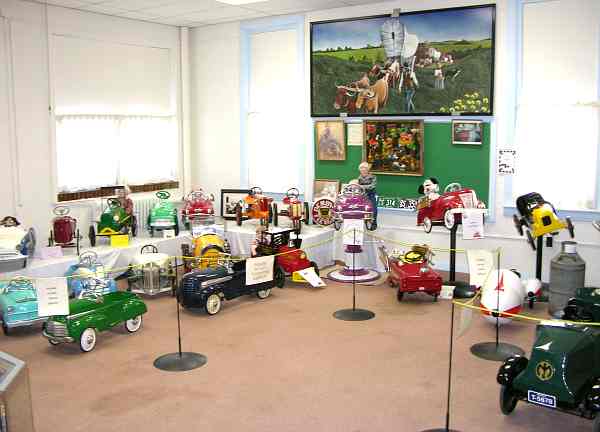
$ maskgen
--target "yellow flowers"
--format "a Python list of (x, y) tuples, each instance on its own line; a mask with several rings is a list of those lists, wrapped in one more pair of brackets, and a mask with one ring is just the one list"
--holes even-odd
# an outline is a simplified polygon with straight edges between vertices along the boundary
[(439, 109), (439, 112), (443, 113), (464, 112), (482, 113), (489, 112), (489, 97), (481, 97), (480, 93), (476, 91), (472, 93), (467, 93), (461, 98), (455, 99), (450, 106), (444, 106)]

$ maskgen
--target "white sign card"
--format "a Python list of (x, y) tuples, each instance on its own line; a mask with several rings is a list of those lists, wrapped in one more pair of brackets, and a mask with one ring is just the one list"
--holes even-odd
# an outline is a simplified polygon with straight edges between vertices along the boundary
[(305, 279), (311, 286), (316, 287), (322, 287), (326, 285), (322, 279), (317, 275), (313, 267), (310, 267), (305, 269), (296, 271), (297, 273)]
[(43, 260), (63, 257), (63, 252), (61, 246), (45, 246), (40, 248), (35, 254), (36, 258), (42, 259)]
[(343, 245), (363, 245), (364, 225), (363, 219), (344, 219), (343, 228), (344, 237), (343, 238)]
[(65, 278), (47, 278), (36, 280), (34, 283), (37, 295), (38, 309), (38, 315), (42, 317), (58, 315), (69, 315), (69, 299), (67, 281)]
[(515, 174), (516, 150), (512, 149), (499, 149), (497, 159), (497, 175), (511, 175)]
[(483, 212), (479, 211), (470, 211), (466, 208), (462, 214), (463, 236), (463, 240), (469, 240), (480, 239), (484, 238), (484, 233)]
[(363, 134), (363, 123), (347, 123), (347, 146), (362, 146), (364, 137)]
[(246, 285), (253, 285), (268, 282), (273, 280), (274, 261), (275, 257), (272, 255), (262, 257), (250, 258), (246, 259)]
[(453, 299), (453, 295), (455, 287), (450, 285), (442, 285), (442, 288), (439, 297), (440, 299), (451, 300)]
[(494, 268), (494, 254), (488, 250), (467, 250), (467, 254), (470, 276), (470, 284), (481, 288)]
[(175, 236), (175, 230), (173, 229), (164, 229), (166, 230), (162, 230), (163, 236), (163, 238), (174, 238)]

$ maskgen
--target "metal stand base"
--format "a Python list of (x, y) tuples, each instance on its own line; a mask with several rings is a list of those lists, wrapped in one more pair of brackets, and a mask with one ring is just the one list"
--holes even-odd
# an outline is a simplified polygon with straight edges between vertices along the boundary
[(470, 350), (472, 354), (479, 358), (491, 361), (502, 361), (514, 355), (524, 355), (525, 353), (522, 349), (514, 345), (500, 342), (501, 343), (491, 342), (483, 342), (471, 346)]
[(459, 432), (458, 430), (454, 429), (441, 428), (438, 428), (434, 429), (428, 429), (421, 432)]
[(475, 287), (465, 282), (453, 281), (446, 281), (443, 285), (455, 286), (453, 294), (454, 298), (459, 299), (465, 299), (474, 297), (476, 295), (476, 291)]
[(333, 316), (337, 319), (347, 321), (363, 321), (371, 319), (375, 317), (375, 313), (371, 311), (363, 309), (355, 309), (349, 308), (351, 309), (344, 309), (334, 312)]
[(176, 352), (163, 355), (157, 358), (154, 362), (154, 367), (164, 371), (176, 372), (189, 371), (201, 367), (207, 363), (207, 357), (202, 354), (191, 352)]

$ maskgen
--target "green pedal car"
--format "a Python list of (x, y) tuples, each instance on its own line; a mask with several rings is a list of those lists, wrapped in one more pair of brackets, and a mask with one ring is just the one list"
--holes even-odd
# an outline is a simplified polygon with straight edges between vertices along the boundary
[(53, 316), (48, 318), (43, 328), (43, 336), (47, 338), (51, 345), (57, 345), (63, 343), (78, 343), (80, 348), (84, 352), (91, 352), (96, 346), (98, 333), (105, 331), (122, 324), (127, 332), (132, 333), (137, 332), (142, 326), (142, 315), (148, 311), (145, 304), (137, 295), (130, 292), (119, 291), (106, 294), (98, 294), (103, 290), (102, 281), (98, 280), (96, 284), (99, 288), (86, 291), (80, 299), (71, 300), (69, 306), (69, 316)]
[(176, 237), (179, 233), (179, 222), (177, 209), (173, 203), (167, 200), (171, 197), (169, 191), (157, 191), (156, 196), (160, 201), (153, 206), (148, 215), (147, 222), (147, 226), (150, 236), (153, 237), (156, 231), (169, 230), (173, 230)]

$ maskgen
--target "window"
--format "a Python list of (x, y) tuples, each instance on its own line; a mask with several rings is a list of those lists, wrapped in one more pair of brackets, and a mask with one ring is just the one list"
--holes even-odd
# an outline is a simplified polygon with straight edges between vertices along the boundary
[(533, 2), (522, 1), (521, 74), (517, 105), (515, 139), (518, 159), (517, 170), (512, 182), (512, 201), (524, 193), (537, 191), (561, 210), (599, 210), (599, 180), (598, 149), (600, 138), (599, 82), (600, 40), (600, 3), (596, 0), (546, 0)]

